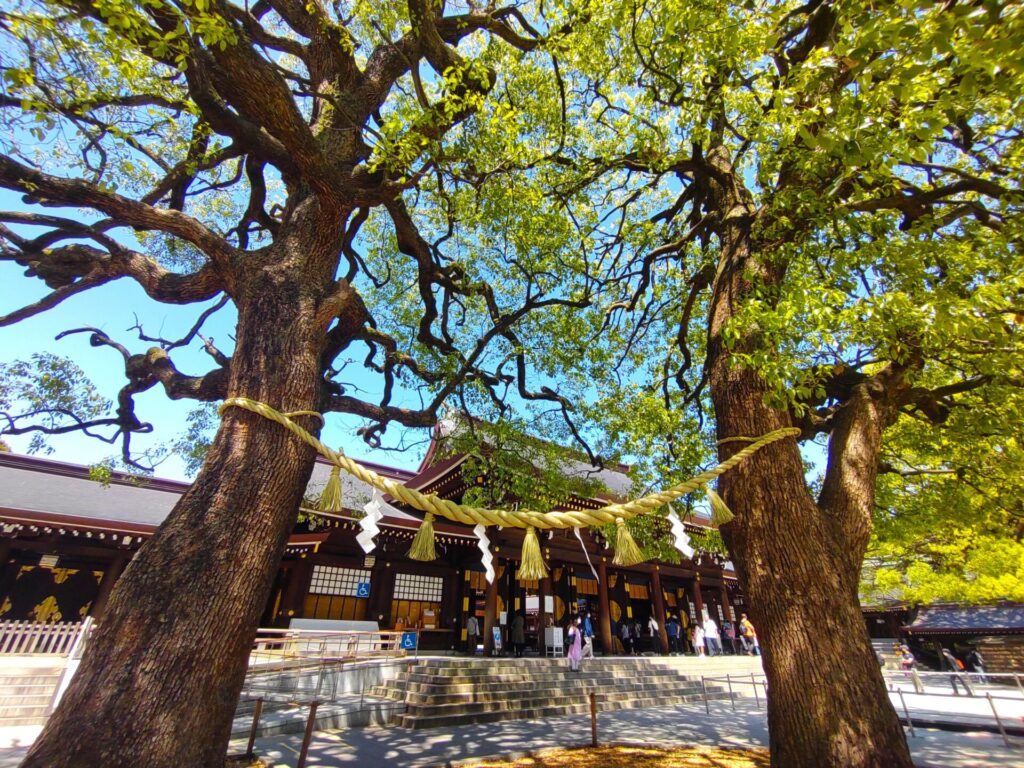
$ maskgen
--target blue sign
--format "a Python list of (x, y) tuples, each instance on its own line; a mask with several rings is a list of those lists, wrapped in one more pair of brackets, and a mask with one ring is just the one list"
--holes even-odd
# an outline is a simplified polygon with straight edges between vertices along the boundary
[(368, 598), (370, 594), (370, 582), (359, 582), (357, 585), (357, 598)]
[(416, 650), (417, 644), (417, 633), (413, 632), (403, 632), (401, 642), (401, 648), (404, 650)]

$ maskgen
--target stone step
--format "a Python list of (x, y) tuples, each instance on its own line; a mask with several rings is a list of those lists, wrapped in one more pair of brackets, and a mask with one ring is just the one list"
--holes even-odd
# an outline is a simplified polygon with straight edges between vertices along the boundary
[[(482, 659), (475, 662), (454, 663), (433, 661), (416, 663), (410, 666), (410, 671), (415, 672), (427, 671), (431, 674), (454, 676), (465, 674), (474, 674), (509, 673), (549, 669), (566, 666), (568, 661), (563, 657), (549, 659), (517, 660), (513, 663), (507, 660), (494, 660)], [(658, 662), (653, 660), (639, 660), (621, 661), (597, 659), (586, 659), (587, 666), (611, 672), (627, 672), (654, 669), (658, 667)]]
[(617, 693), (690, 693), (702, 691), (700, 685), (691, 683), (682, 685), (667, 686), (664, 682), (623, 684), (610, 688), (606, 686), (595, 686), (584, 680), (567, 680), (558, 686), (528, 688), (513, 690), (500, 690), (457, 692), (448, 691), (427, 693), (407, 691), (403, 699), (410, 705), (441, 705), (449, 703), (500, 702), (504, 701), (521, 702), (528, 699), (545, 698), (553, 699), (570, 691), (572, 696), (591, 691)]
[[(543, 706), (528, 710), (493, 710), (469, 715), (453, 714), (423, 716), (407, 714), (401, 715), (397, 721), (400, 726), (413, 729), (421, 729), (452, 726), (470, 723), (482, 723), (518, 719), (536, 719), (589, 713), (589, 699), (584, 701), (562, 706)], [(598, 701), (598, 710), (604, 711), (661, 706), (686, 703), (703, 700), (703, 694), (676, 696), (659, 696), (655, 698), (636, 698), (606, 699)], [(708, 697), (713, 700), (727, 699), (727, 694), (709, 692)]]
[(458, 712), (466, 714), (497, 710), (529, 710), (545, 706), (556, 706), (576, 702), (594, 692), (608, 702), (628, 698), (656, 698), (670, 696), (686, 696), (703, 695), (700, 686), (692, 686), (686, 689), (666, 691), (664, 687), (652, 686), (621, 687), (607, 692), (587, 687), (566, 687), (560, 690), (525, 692), (515, 695), (487, 694), (485, 698), (463, 698), (444, 696), (423, 697), (411, 696), (406, 699), (408, 713), (417, 715), (433, 713)]
[[(450, 685), (513, 685), (519, 683), (539, 683), (563, 680), (569, 668), (564, 664), (559, 667), (547, 670), (530, 673), (446, 676), (413, 672), (407, 676), (408, 682), (423, 685), (445, 686)], [(673, 670), (637, 670), (619, 674), (591, 669), (584, 665), (582, 675), (595, 681), (608, 682), (624, 679), (661, 679), (667, 675), (673, 677), (680, 676)]]
[[(422, 696), (427, 698), (448, 695), (470, 695), (483, 692), (491, 692), (510, 697), (532, 694), (537, 691), (557, 691), (566, 686), (599, 690), (613, 690), (617, 688), (645, 687), (670, 690), (674, 688), (699, 686), (699, 681), (671, 679), (656, 679), (605, 681), (579, 676), (571, 680), (567, 677), (559, 681), (549, 681), (542, 683), (531, 683), (527, 681), (521, 684), (500, 686), (484, 686), (465, 684), (457, 686), (424, 686), (413, 683), (405, 686), (389, 686), (387, 690), (395, 690), (404, 696)], [(377, 692), (382, 689), (376, 687), (373, 691)]]
[(601, 690), (612, 689), (623, 686), (642, 685), (663, 687), (699, 685), (699, 679), (695, 679), (671, 675), (653, 676), (640, 676), (624, 678), (612, 678), (576, 673), (565, 670), (562, 674), (541, 679), (527, 679), (505, 683), (499, 686), (476, 683), (461, 683), (446, 686), (434, 683), (422, 683), (415, 681), (406, 681), (402, 684), (390, 686), (408, 693), (427, 695), (439, 695), (448, 693), (463, 694), (492, 691), (512, 695), (520, 691), (555, 690), (568, 683), (575, 687), (584, 686)]

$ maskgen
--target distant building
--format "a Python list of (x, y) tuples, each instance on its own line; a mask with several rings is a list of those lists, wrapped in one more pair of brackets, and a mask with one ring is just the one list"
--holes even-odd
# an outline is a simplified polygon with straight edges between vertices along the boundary
[(938, 656), (941, 648), (947, 648), (963, 660), (971, 649), (977, 648), (985, 658), (988, 670), (995, 672), (1024, 672), (1024, 604), (1004, 602), (991, 605), (936, 604), (925, 606), (913, 606), (902, 603), (868, 606), (862, 608), (869, 635), (876, 639), (897, 639), (908, 642), (916, 650), (934, 658), (934, 665), (939, 667)]

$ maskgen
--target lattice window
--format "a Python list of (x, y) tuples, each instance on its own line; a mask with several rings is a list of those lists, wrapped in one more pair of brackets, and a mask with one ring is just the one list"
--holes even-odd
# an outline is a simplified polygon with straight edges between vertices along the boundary
[(436, 577), (407, 574), (396, 574), (394, 593), (394, 600), (408, 600), (434, 602), (439, 603), (442, 599), (444, 581), (442, 577)]
[(357, 597), (360, 583), (370, 583), (372, 573), (368, 570), (314, 565), (309, 593), (325, 595), (339, 595)]
[(598, 595), (599, 593), (597, 580), (581, 577), (577, 576), (577, 595)]

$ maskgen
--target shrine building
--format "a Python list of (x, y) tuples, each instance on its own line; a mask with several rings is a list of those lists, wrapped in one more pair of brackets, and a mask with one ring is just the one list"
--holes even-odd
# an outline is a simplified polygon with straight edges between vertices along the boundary
[[(302, 514), (289, 540), (260, 624), (264, 627), (287, 627), (293, 618), (374, 622), (381, 628), (418, 627), (421, 650), (466, 651), (466, 620), (471, 612), (479, 618), (487, 653), (491, 649), (495, 626), (504, 634), (515, 612), (525, 615), (527, 647), (546, 652), (544, 627), (564, 626), (573, 614), (591, 612), (598, 651), (619, 649), (613, 638), (621, 621), (634, 621), (644, 629), (643, 650), (666, 653), (665, 618), (674, 614), (685, 626), (706, 613), (718, 621), (737, 621), (744, 602), (731, 566), (720, 555), (703, 554), (677, 563), (647, 562), (627, 568), (612, 564), (613, 552), (597, 530), (540, 530), (541, 551), (550, 571), (548, 578), (522, 583), (514, 578), (525, 532), (515, 528), (488, 528), (495, 578), (488, 585), (477, 538), (470, 527), (437, 518), (434, 524), (437, 559), (427, 563), (406, 556), (421, 518), (389, 498), (372, 553), (365, 553), (355, 538), (373, 488), (343, 472), (343, 512)], [(114, 473), (106, 486), (90, 478), (89, 468), (36, 457), (0, 452), (0, 621), (75, 622), (91, 616), (100, 621), (114, 583), (132, 557), (164, 520), (189, 483)], [(438, 429), (417, 472), (360, 462), (377, 473), (419, 491), (458, 501), (470, 486), (487, 481), (468, 472), (464, 453), (442, 458)], [(571, 497), (562, 506), (567, 509), (595, 509), (626, 497), (632, 484), (624, 467), (588, 468), (609, 491), (598, 498)], [(332, 465), (319, 458), (309, 485), (309, 496), (316, 496), (327, 482)], [(698, 517), (685, 524), (696, 544), (712, 530), (707, 519)], [(648, 634), (648, 619), (654, 617), (660, 631)]]

